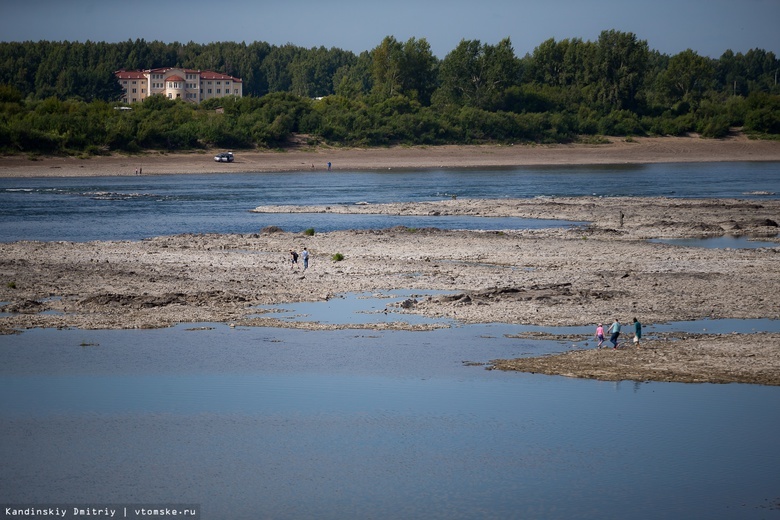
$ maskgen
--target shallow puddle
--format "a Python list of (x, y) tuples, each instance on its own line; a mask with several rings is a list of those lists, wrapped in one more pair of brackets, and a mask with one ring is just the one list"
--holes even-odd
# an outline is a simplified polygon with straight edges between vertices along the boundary
[(258, 306), (257, 309), (267, 311), (262, 314), (253, 315), (249, 317), (273, 317), (283, 321), (296, 322), (313, 322), (332, 325), (357, 325), (402, 322), (410, 325), (431, 324), (453, 325), (457, 322), (450, 319), (430, 318), (404, 311), (403, 304), (407, 300), (411, 302), (430, 296), (447, 293), (443, 291), (419, 293), (414, 291), (392, 290), (391, 291), (371, 293), (351, 293), (339, 294), (325, 301), (295, 303), (291, 304)]
[(699, 238), (665, 239), (651, 239), (650, 242), (657, 243), (661, 243), (685, 247), (698, 247), (712, 249), (751, 249), (780, 247), (780, 243), (776, 242), (756, 240), (749, 237), (741, 236), (723, 236), (721, 237)]
[[(271, 316), (287, 322), (310, 322), (340, 325), (359, 325), (401, 322), (412, 325), (421, 324), (441, 325), (465, 329), (479, 327), (475, 325), (466, 325), (448, 318), (430, 318), (405, 311), (402, 306), (404, 301), (422, 300), (426, 297), (447, 294), (447, 291), (427, 292), (394, 290), (380, 293), (348, 293), (339, 295), (326, 301), (308, 302), (260, 306), (256, 308), (267, 312), (255, 316)], [(663, 333), (672, 332), (710, 334), (780, 332), (780, 319), (705, 319), (655, 324), (643, 323), (643, 334), (651, 337), (654, 332)], [(583, 340), (589, 340), (595, 332), (596, 323), (579, 326), (568, 326), (554, 327), (531, 325), (492, 324), (509, 335), (526, 334), (540, 334), (558, 336), (584, 336)], [(624, 334), (632, 329), (631, 323), (623, 323)]]

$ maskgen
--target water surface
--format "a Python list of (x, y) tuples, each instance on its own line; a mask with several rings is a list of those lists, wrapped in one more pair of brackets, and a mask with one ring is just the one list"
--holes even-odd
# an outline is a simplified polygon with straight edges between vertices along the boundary
[(0, 481), (5, 502), (184, 502), (201, 504), (204, 518), (752, 518), (768, 518), (779, 499), (776, 472), (780, 459), (776, 436), (780, 423), (778, 388), (747, 385), (693, 385), (658, 383), (609, 383), (530, 374), (497, 372), (464, 363), (561, 351), (561, 343), (507, 338), (500, 324), (422, 332), (337, 331), (317, 332), (277, 329), (249, 329), (203, 324), (156, 330), (119, 331), (33, 330), (3, 339), (0, 349), (4, 362), (0, 367)]
[[(224, 174), (122, 177), (0, 179), (0, 241), (29, 240), (63, 240), (78, 241), (143, 238), (180, 233), (254, 233), (266, 226), (276, 225), (287, 231), (299, 232), (312, 227), (321, 232), (342, 229), (386, 228), (398, 225), (455, 229), (516, 229), (534, 225), (528, 220), (463, 217), (402, 217), (346, 215), (273, 215), (249, 213), (255, 207), (265, 205), (333, 205), (342, 204), (435, 201), (454, 197), (483, 199), (552, 196), (602, 196), (606, 208), (611, 196), (628, 196), (777, 198), (780, 191), (780, 163), (740, 163), (532, 167), (492, 169), (394, 170), (378, 172), (337, 171), (327, 173)], [(546, 222), (545, 226), (569, 224)]]

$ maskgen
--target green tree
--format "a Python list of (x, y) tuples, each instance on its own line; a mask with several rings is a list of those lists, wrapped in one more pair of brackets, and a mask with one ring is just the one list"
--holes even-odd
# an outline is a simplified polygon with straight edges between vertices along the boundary
[(614, 110), (633, 110), (637, 108), (637, 96), (643, 84), (645, 71), (648, 63), (649, 52), (646, 40), (640, 40), (632, 33), (626, 33), (610, 30), (601, 33), (597, 42), (593, 58), (589, 65), (589, 76), (592, 80), (594, 87), (591, 100), (607, 112)]
[(519, 79), (520, 63), (515, 56), (510, 40), (507, 38), (502, 40), (496, 45), (481, 44), (479, 40), (462, 40), (456, 48), (445, 57), (440, 66), (440, 79), (441, 83), (439, 95), (440, 102), (472, 107), (485, 108), (495, 103), (498, 96), (505, 89), (517, 83)]
[(699, 100), (704, 92), (714, 87), (715, 78), (714, 76), (715, 70), (710, 60), (700, 56), (692, 50), (688, 49), (670, 58), (666, 71), (659, 77), (664, 96), (670, 104), (681, 101), (689, 102), (695, 102)]

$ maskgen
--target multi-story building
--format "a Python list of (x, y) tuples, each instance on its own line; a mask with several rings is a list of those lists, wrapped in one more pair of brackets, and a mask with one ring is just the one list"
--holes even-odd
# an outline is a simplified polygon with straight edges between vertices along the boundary
[(158, 68), (145, 70), (132, 71), (120, 70), (114, 73), (124, 93), (122, 100), (127, 103), (134, 103), (143, 100), (152, 95), (161, 94), (170, 99), (182, 99), (189, 102), (198, 103), (208, 99), (229, 96), (242, 97), (242, 79), (210, 71), (206, 71), (176, 68)]

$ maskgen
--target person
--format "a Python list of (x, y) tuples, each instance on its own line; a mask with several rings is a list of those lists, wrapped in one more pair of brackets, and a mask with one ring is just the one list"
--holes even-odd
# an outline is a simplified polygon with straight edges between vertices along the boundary
[(604, 341), (604, 331), (603, 324), (599, 323), (596, 329), (596, 336), (599, 341), (597, 347), (600, 349)]
[(135, 171), (135, 175), (138, 175), (138, 168), (136, 168)]
[(331, 171), (331, 162), (328, 162), (327, 165), (327, 170), (330, 171)]
[(634, 331), (634, 336), (633, 341), (637, 347), (638, 345), (639, 347), (642, 334), (642, 326), (635, 316), (633, 319)]
[(299, 268), (298, 267), (298, 253), (293, 250), (290, 250), (291, 260), (291, 270)]
[(303, 263), (303, 270), (305, 271), (308, 267), (309, 253), (306, 247), (304, 247), (302, 253), (301, 251), (301, 255)]
[(620, 336), (621, 325), (618, 319), (616, 317), (614, 322), (611, 326), (609, 330), (610, 334), (611, 334), (610, 341), (613, 345), (613, 348), (617, 349), (619, 334)]

